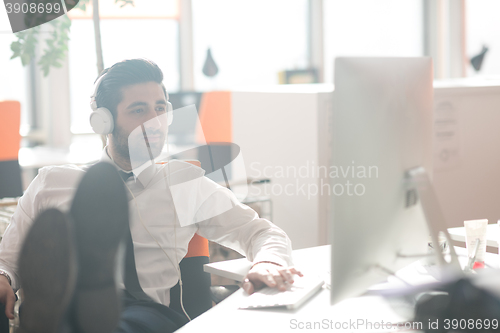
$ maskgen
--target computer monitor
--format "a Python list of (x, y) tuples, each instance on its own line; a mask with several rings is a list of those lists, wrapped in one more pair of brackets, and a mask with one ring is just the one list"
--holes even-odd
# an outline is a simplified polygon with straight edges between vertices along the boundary
[[(428, 252), (429, 233), (436, 242), (438, 233), (442, 230), (447, 235), (444, 221), (428, 176), (432, 171), (433, 105), (433, 71), (431, 58), (337, 58), (335, 62), (332, 159), (330, 168), (332, 180), (332, 199), (330, 233), (332, 248), (331, 285), (331, 300), (332, 304), (349, 297), (359, 295), (372, 285), (386, 279), (389, 274), (418, 259)], [(454, 255), (451, 265), (456, 267), (459, 263)], [(440, 255), (440, 265), (449, 264)]]

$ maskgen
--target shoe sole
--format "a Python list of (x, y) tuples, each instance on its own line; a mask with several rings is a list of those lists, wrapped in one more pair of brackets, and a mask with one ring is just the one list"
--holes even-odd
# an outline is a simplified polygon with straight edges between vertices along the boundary
[(124, 184), (115, 167), (107, 163), (98, 163), (90, 168), (83, 177), (75, 194), (70, 211), (71, 216), (74, 223), (76, 251), (79, 266), (75, 312), (80, 331), (96, 333), (109, 331), (116, 326), (119, 315), (119, 298), (115, 283), (115, 274), (116, 260), (118, 248), (129, 225), (129, 214), (128, 201)]
[(21, 250), (19, 260), (19, 274), (24, 295), (20, 320), (21, 332), (51, 333), (56, 331), (66, 310), (73, 293), (76, 279), (76, 268), (72, 238), (71, 226), (66, 215), (56, 209), (48, 209), (40, 214), (36, 219), (26, 237)]

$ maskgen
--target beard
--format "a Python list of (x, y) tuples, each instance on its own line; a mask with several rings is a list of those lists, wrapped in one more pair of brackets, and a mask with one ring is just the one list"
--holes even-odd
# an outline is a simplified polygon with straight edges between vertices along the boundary
[[(129, 134), (125, 132), (122, 128), (116, 127), (113, 133), (113, 151), (122, 159), (130, 163), (133, 169), (159, 156), (165, 144), (166, 133), (160, 130), (150, 131), (152, 130), (147, 130), (144, 134), (140, 125), (139, 127), (135, 129)], [(149, 137), (160, 137), (156, 142), (150, 142)]]

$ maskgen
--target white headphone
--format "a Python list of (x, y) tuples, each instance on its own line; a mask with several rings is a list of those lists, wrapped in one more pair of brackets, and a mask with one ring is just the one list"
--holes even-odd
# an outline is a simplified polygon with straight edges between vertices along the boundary
[[(90, 115), (90, 124), (94, 132), (98, 134), (105, 135), (112, 133), (114, 128), (114, 124), (113, 117), (111, 113), (107, 108), (103, 107), (98, 107), (95, 99), (100, 84), (103, 78), (106, 74), (106, 73), (99, 77), (94, 86), (94, 91), (91, 97), (91, 102), (90, 104), (92, 111)], [(168, 92), (167, 94), (167, 125), (171, 125), (173, 121), (173, 108), (172, 104), (168, 100)]]

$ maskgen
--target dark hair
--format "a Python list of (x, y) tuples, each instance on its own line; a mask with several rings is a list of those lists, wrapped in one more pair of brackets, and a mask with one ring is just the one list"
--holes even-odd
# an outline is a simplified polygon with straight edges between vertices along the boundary
[(152, 61), (145, 59), (130, 59), (119, 62), (108, 68), (103, 70), (99, 76), (106, 74), (99, 86), (95, 98), (97, 107), (105, 107), (111, 112), (115, 121), (117, 113), (116, 109), (118, 104), (123, 100), (122, 88), (131, 85), (153, 81), (161, 85), (166, 98), (169, 99), (163, 83), (163, 74), (160, 68)]

